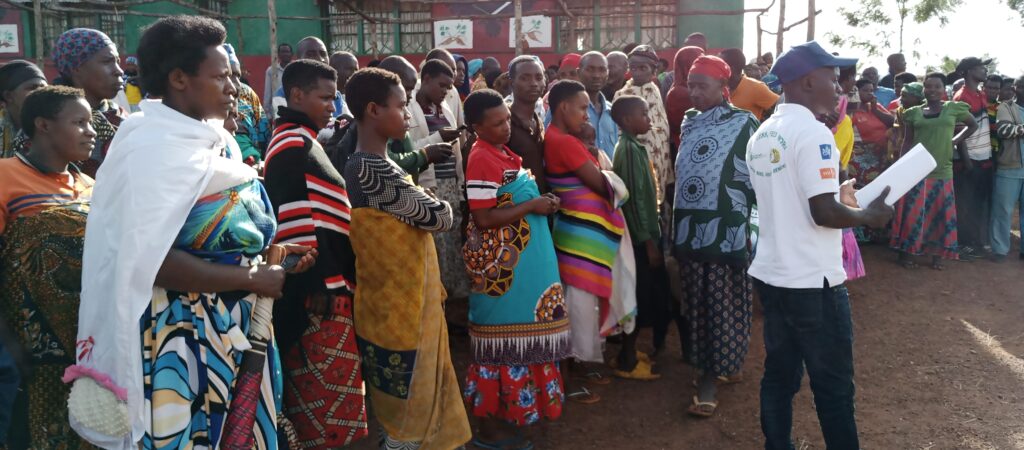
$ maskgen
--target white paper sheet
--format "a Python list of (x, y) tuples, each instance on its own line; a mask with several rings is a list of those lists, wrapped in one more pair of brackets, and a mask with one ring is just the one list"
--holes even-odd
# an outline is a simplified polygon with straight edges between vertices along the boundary
[(865, 208), (880, 195), (886, 186), (892, 187), (884, 203), (892, 205), (934, 170), (937, 165), (935, 160), (923, 145), (918, 144), (914, 147), (868, 185), (856, 192), (855, 196), (860, 207)]

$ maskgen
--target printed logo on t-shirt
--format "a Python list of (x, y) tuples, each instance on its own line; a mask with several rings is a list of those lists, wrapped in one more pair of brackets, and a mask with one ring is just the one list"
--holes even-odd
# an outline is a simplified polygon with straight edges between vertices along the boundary
[(747, 156), (748, 167), (752, 174), (759, 177), (770, 177), (777, 173), (786, 169), (786, 164), (783, 160), (783, 152), (788, 150), (788, 144), (781, 134), (774, 130), (766, 130), (758, 133), (755, 139), (754, 144), (750, 146)]
[(832, 151), (832, 146), (829, 144), (821, 144), (819, 147), (822, 160), (827, 160), (831, 159)]
[(518, 170), (514, 170), (508, 169), (510, 170), (504, 170), (503, 175), (502, 182), (503, 186), (509, 184), (517, 180), (519, 172)]
[(836, 179), (836, 170), (833, 168), (820, 168), (819, 171), (821, 180)]

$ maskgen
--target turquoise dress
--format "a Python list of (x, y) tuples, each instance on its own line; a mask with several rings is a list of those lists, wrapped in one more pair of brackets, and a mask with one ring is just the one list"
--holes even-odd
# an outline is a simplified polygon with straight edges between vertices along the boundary
[[(144, 390), (150, 422), (142, 442), (145, 449), (215, 448), (219, 445), (243, 351), (249, 346), (248, 335), (255, 295), (245, 292), (200, 293), (174, 291), (156, 288), (152, 302), (141, 318)], [(262, 184), (256, 179), (197, 200), (173, 246), (213, 263), (239, 265), (249, 265), (272, 241), (277, 227), (273, 210)], [(253, 431), (257, 449), (277, 449), (277, 421), (282, 389), (279, 356), (273, 341), (267, 350), (267, 360), (256, 409), (256, 423)]]
[[(464, 247), (464, 257), (472, 286), (469, 315), (471, 338), (475, 360), (478, 364), (509, 365), (524, 365), (556, 361), (568, 356), (568, 321), (552, 238), (546, 217), (531, 213), (516, 223), (492, 229), (479, 229), (471, 222), (468, 228), (467, 242)], [(536, 182), (526, 170), (520, 170), (516, 179), (497, 188), (498, 208), (524, 203), (540, 196)]]

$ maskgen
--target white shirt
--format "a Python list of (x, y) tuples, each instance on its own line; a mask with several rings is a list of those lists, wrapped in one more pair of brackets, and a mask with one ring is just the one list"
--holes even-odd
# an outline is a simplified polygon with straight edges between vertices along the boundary
[(840, 157), (832, 134), (825, 125), (817, 121), (809, 110), (800, 104), (779, 104), (775, 113), (762, 124), (748, 144), (746, 156), (752, 185), (757, 197), (760, 230), (755, 257), (748, 274), (771, 286), (795, 289), (822, 288), (826, 280), (831, 288), (845, 283), (846, 277), (842, 262), (842, 230), (817, 226), (811, 215), (808, 199), (823, 194), (835, 194), (839, 192), (838, 174)]

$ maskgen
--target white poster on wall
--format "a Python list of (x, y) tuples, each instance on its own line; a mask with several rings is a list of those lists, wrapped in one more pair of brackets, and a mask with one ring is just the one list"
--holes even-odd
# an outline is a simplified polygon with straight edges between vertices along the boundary
[(434, 46), (438, 48), (453, 49), (469, 49), (473, 47), (473, 24), (472, 20), (443, 20), (434, 22)]
[(17, 54), (21, 52), (20, 43), (17, 24), (0, 24), (0, 54), (5, 53), (10, 53)]
[[(545, 48), (553, 46), (552, 41), (553, 27), (551, 17), (539, 15), (522, 17), (522, 32), (527, 44), (527, 48)], [(515, 18), (509, 18), (509, 47), (516, 47), (515, 24)]]

